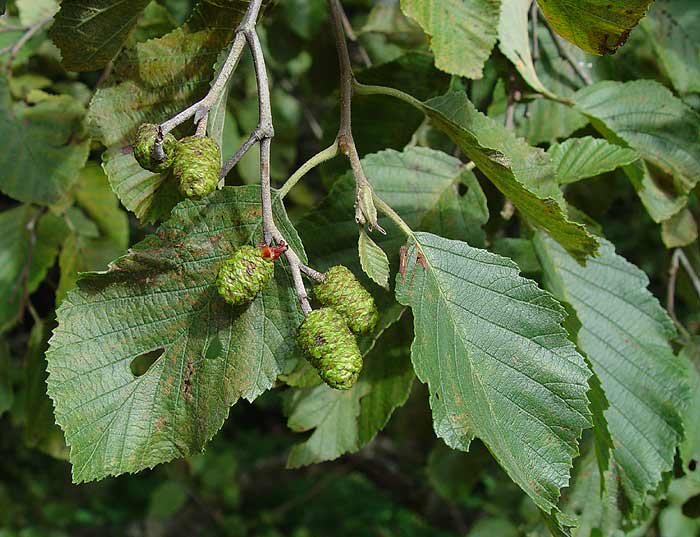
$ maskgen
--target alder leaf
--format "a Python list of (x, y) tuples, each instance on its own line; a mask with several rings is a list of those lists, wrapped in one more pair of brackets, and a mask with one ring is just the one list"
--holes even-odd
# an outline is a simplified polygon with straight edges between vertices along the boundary
[(481, 78), (483, 65), (489, 57), (498, 37), (497, 30), (501, 4), (500, 0), (401, 0), (401, 9), (409, 17), (417, 21), (430, 38), (430, 45), (435, 55), (435, 63), (438, 68), (449, 73), (474, 79)]
[(684, 408), (688, 393), (685, 365), (673, 352), (668, 341), (676, 335), (674, 326), (656, 299), (647, 289), (648, 279), (642, 271), (615, 253), (613, 245), (602, 239), (599, 257), (590, 261), (586, 267), (580, 267), (557, 243), (537, 233), (535, 243), (545, 273), (547, 285), (559, 299), (568, 303), (575, 310), (580, 326), (577, 336), (578, 347), (587, 355), (607, 397), (610, 406), (605, 412), (614, 447), (612, 455), (618, 467), (623, 488), (635, 509), (640, 509), (647, 494), (655, 490), (661, 481), (663, 473), (672, 469), (675, 451), (682, 437), (680, 409)]
[(358, 243), (358, 252), (361, 266), (364, 272), (379, 286), (388, 289), (389, 287), (388, 281), (390, 272), (390, 268), (388, 258), (384, 252), (369, 236), (363, 228), (361, 228)]
[(81, 0), (63, 0), (50, 32), (50, 36), (62, 52), (63, 64), (67, 70), (78, 71), (91, 71), (104, 67), (119, 51), (136, 23), (138, 18), (150, 0), (92, 0), (88, 2)]
[(73, 185), (89, 154), (90, 140), (86, 135), (83, 120), (85, 111), (80, 102), (66, 95), (46, 95), (38, 102), (30, 106), (22, 102), (13, 103), (6, 78), (0, 76), (0, 134), (4, 142), (0, 157), (0, 191), (20, 201), (45, 205), (56, 203), (64, 197)]
[(669, 249), (688, 246), (695, 242), (698, 237), (698, 227), (692, 212), (688, 209), (684, 208), (669, 219), (662, 222), (661, 231), (661, 235), (665, 246)]
[(560, 184), (567, 184), (598, 175), (632, 163), (638, 159), (639, 155), (634, 150), (609, 143), (605, 140), (590, 137), (572, 138), (560, 144), (553, 144), (547, 151), (551, 158), (556, 170), (557, 179)]
[[(219, 296), (214, 285), (219, 265), (238, 245), (258, 243), (262, 235), (259, 186), (227, 187), (198, 202), (184, 201), (174, 209), (171, 218), (103, 273), (90, 273), (80, 278), (77, 289), (69, 293), (58, 310), (58, 323), (48, 350), (48, 392), (54, 402), (56, 419), (66, 433), (75, 483), (136, 471), (199, 451), (223, 424), (231, 406), (240, 398), (252, 400), (271, 387), (279, 373), (290, 369), (295, 359), (295, 332), (303, 317), (283, 261), (276, 266), (276, 279), (247, 306), (232, 309)], [(306, 258), (297, 236), (280, 204), (275, 204), (275, 219), (282, 232), (302, 257)], [(136, 367), (142, 359), (156, 359), (144, 372)]]
[(561, 196), (554, 178), (554, 170), (548, 156), (540, 149), (530, 147), (522, 140), (517, 138), (507, 129), (477, 111), (463, 92), (455, 92), (426, 101), (422, 106), (437, 128), (445, 132), (491, 181), (523, 214), (534, 225), (545, 230), (566, 248), (580, 263), (597, 252), (597, 240), (581, 225), (568, 220), (561, 205)]
[(589, 371), (561, 325), (566, 313), (552, 296), (538, 288), (535, 282), (519, 276), (517, 266), (510, 260), (466, 244), (425, 233), (416, 233), (409, 247), (405, 274), (397, 276), (397, 300), (413, 309), (415, 338), (412, 348), (412, 360), (417, 377), (428, 385), (435, 431), (452, 448), (467, 450), (473, 436), (481, 439), (508, 474), (547, 515), (556, 516), (560, 488), (567, 486), (573, 458), (578, 455), (578, 441), (583, 429), (591, 426), (587, 397)]
[[(591, 118), (596, 126), (610, 142), (627, 145), (638, 152), (647, 162), (647, 167), (653, 166), (659, 170), (656, 174), (659, 187), (685, 204), (689, 192), (695, 187), (700, 177), (697, 172), (700, 167), (700, 146), (697, 142), (700, 137), (700, 117), (689, 107), (658, 82), (647, 80), (639, 80), (624, 83), (609, 81), (601, 82), (578, 91), (573, 97), (577, 109)], [(640, 196), (653, 219), (658, 222), (668, 219), (673, 214), (664, 214), (654, 210), (655, 205), (647, 200), (641, 191)]]
[(559, 34), (587, 52), (600, 55), (613, 53), (625, 43), (631, 31), (645, 14), (653, 0), (624, 0), (613, 2), (606, 0), (538, 0), (539, 5), (552, 28)]

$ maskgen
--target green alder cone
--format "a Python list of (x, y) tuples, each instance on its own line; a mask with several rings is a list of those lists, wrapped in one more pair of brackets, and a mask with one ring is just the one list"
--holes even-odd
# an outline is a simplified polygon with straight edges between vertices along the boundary
[(139, 126), (132, 145), (134, 157), (142, 168), (157, 173), (161, 173), (166, 171), (172, 167), (176, 152), (177, 140), (172, 134), (168, 134), (164, 137), (163, 144), (163, 149), (165, 156), (164, 160), (160, 161), (153, 160), (152, 153), (158, 133), (158, 126), (153, 124), (143, 124)]
[(251, 246), (242, 246), (229, 258), (220, 267), (216, 282), (218, 292), (226, 302), (232, 305), (241, 305), (252, 301), (255, 297), (268, 283), (274, 275), (274, 261), (269, 257), (264, 257), (262, 249)]
[(350, 329), (357, 334), (363, 334), (368, 332), (375, 326), (378, 319), (378, 312), (373, 297), (360, 283), (347, 267), (340, 265), (330, 268), (325, 274), (326, 278), (324, 282), (316, 286), (314, 292), (321, 305), (335, 308), (345, 319)]
[(312, 366), (317, 369), (320, 377), (331, 388), (342, 390), (350, 389), (356, 382), (363, 365), (362, 357), (354, 336), (350, 331), (342, 315), (332, 308), (321, 308), (311, 312), (299, 328), (297, 340)]
[(210, 138), (202, 136), (191, 136), (178, 141), (173, 167), (174, 174), (179, 183), (179, 191), (188, 198), (200, 199), (212, 192), (216, 189), (218, 183), (221, 164), (221, 152), (217, 143)]

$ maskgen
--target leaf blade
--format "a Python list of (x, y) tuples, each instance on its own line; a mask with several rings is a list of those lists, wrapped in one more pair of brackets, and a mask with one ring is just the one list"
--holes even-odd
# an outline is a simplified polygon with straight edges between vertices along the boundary
[[(590, 422), (586, 396), (589, 374), (583, 359), (568, 340), (561, 324), (565, 314), (556, 301), (534, 283), (518, 276), (516, 267), (511, 261), (456, 241), (451, 241), (425, 233), (416, 233), (416, 242), (410, 248), (407, 272), (397, 283), (397, 299), (413, 308), (415, 331), (412, 358), (418, 378), (429, 386), (436, 433), (454, 448), (465, 449), (473, 435), (480, 437), (511, 477), (545, 513), (555, 513), (560, 488), (567, 485), (573, 457), (578, 453), (577, 439)], [(538, 449), (544, 441), (547, 449)]]

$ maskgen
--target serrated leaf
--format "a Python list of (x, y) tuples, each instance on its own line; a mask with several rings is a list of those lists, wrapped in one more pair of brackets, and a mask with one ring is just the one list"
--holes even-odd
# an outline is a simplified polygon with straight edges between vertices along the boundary
[(390, 268), (388, 258), (384, 252), (369, 236), (364, 229), (360, 229), (358, 244), (358, 252), (361, 266), (364, 272), (379, 286), (388, 289), (389, 287), (388, 281), (390, 272)]
[(611, 2), (607, 0), (538, 0), (539, 5), (552, 28), (559, 34), (587, 52), (600, 55), (613, 53), (625, 43), (631, 31), (645, 14), (653, 0), (625, 0), (617, 2)]
[(365, 364), (359, 380), (350, 390), (344, 391), (333, 390), (324, 384), (291, 392), (285, 404), (289, 427), (296, 432), (313, 431), (307, 440), (293, 447), (287, 461), (287, 467), (294, 468), (335, 459), (348, 452), (355, 452), (371, 441), (386, 424), (396, 408), (404, 404), (408, 397), (414, 376), (406, 348), (401, 344), (400, 329), (395, 327), (391, 329), (365, 357)]
[(134, 213), (142, 223), (153, 223), (167, 217), (174, 206), (184, 198), (177, 189), (177, 183), (171, 176), (170, 172), (159, 174), (153, 173), (142, 168), (135, 159), (130, 147), (124, 147), (114, 146), (103, 153), (103, 168), (108, 177), (112, 189), (126, 208)]
[(501, 10), (498, 28), (499, 47), (502, 53), (511, 61), (525, 81), (536, 91), (550, 97), (554, 96), (540, 80), (536, 71), (532, 56), (529, 33), (529, 11), (533, 0), (509, 0), (508, 5)]
[(0, 213), (0, 285), (0, 294), (3, 298), (0, 302), (0, 334), (11, 327), (17, 319), (20, 312), (24, 292), (32, 293), (39, 285), (54, 262), (65, 227), (61, 228), (60, 221), (52, 215), (41, 215), (39, 210), (28, 205), (23, 205)]
[(61, 51), (64, 66), (71, 71), (92, 71), (105, 66), (119, 51), (134, 26), (139, 16), (150, 0), (88, 0), (63, 0), (50, 33), (51, 37)]
[(547, 150), (556, 169), (557, 178), (560, 184), (567, 184), (598, 175), (632, 163), (638, 159), (639, 155), (634, 150), (609, 143), (605, 140), (590, 137), (572, 138), (560, 144), (554, 144)]
[(481, 78), (483, 65), (489, 57), (498, 37), (497, 30), (501, 0), (401, 0), (401, 9), (409, 17), (415, 20), (430, 37), (430, 45), (435, 55), (435, 63), (438, 68), (449, 73), (470, 78)]
[(77, 182), (74, 195), (77, 203), (97, 224), (104, 235), (114, 242), (116, 246), (122, 249), (126, 249), (128, 245), (129, 233), (128, 215), (119, 207), (119, 201), (111, 189), (106, 175), (97, 163), (90, 161), (86, 167), (80, 172), (80, 176)]
[[(174, 209), (171, 218), (125, 256), (115, 261), (107, 272), (85, 275), (58, 310), (58, 325), (51, 340), (48, 361), (48, 391), (55, 404), (56, 420), (66, 432), (66, 440), (70, 447), (74, 482), (82, 482), (139, 470), (199, 451), (221, 426), (231, 407), (240, 397), (252, 400), (271, 387), (278, 374), (289, 368), (295, 353), (295, 334), (302, 317), (291, 281), (282, 262), (276, 266), (276, 278), (247, 306), (232, 309), (219, 296), (214, 285), (220, 263), (242, 244), (258, 243), (262, 235), (259, 186), (225, 188), (198, 202), (184, 201)], [(275, 219), (283, 234), (304, 259), (303, 249), (280, 204), (274, 204)], [(129, 367), (133, 359), (153, 351), (161, 356), (141, 376), (135, 376)], [(207, 352), (210, 348), (221, 349), (216, 353)]]
[(601, 239), (601, 255), (582, 268), (552, 240), (538, 233), (535, 244), (546, 275), (547, 286), (561, 300), (571, 305), (581, 325), (577, 337), (578, 346), (588, 357), (601, 383), (610, 406), (605, 413), (614, 445), (613, 458), (618, 467), (623, 488), (635, 509), (642, 507), (645, 496), (659, 484), (663, 474), (672, 468), (675, 451), (682, 437), (681, 410), (685, 404), (688, 392), (683, 364), (673, 353), (668, 341), (675, 336), (675, 328), (663, 309), (647, 289), (648, 279), (643, 272), (615, 253), (613, 245)]
[(426, 113), (433, 121), (434, 126), (446, 133), (493, 183), (523, 214), (532, 224), (545, 230), (560, 243), (581, 262), (597, 252), (597, 241), (584, 227), (568, 220), (560, 204), (561, 196), (555, 181), (550, 160), (542, 150), (530, 147), (522, 140), (517, 138), (508, 130), (477, 111), (464, 93), (455, 92), (428, 101), (423, 104)]
[[(699, 178), (697, 171), (700, 167), (700, 146), (696, 142), (700, 137), (700, 118), (696, 113), (658, 82), (646, 79), (624, 83), (609, 81), (601, 82), (583, 89), (576, 93), (573, 98), (577, 109), (595, 120), (595, 126), (612, 142), (620, 141), (634, 149), (651, 165), (659, 169), (656, 178), (660, 188), (684, 203), (688, 193), (694, 188)], [(673, 214), (660, 214), (642, 195), (642, 200), (656, 222), (668, 219)]]
[(561, 325), (565, 317), (564, 309), (547, 293), (539, 289), (535, 283), (518, 275), (517, 267), (509, 260), (483, 250), (425, 233), (415, 233), (415, 240), (409, 247), (406, 273), (397, 278), (397, 300), (413, 309), (415, 338), (412, 348), (412, 359), (418, 379), (428, 384), (435, 431), (450, 447), (467, 450), (473, 436), (481, 439), (508, 474), (546, 514), (556, 516), (559, 491), (568, 484), (572, 460), (578, 453), (577, 441), (583, 429), (591, 426), (586, 395), (590, 373)]
[(67, 194), (88, 157), (90, 141), (85, 135), (83, 121), (85, 110), (78, 101), (68, 96), (47, 95), (39, 102), (31, 106), (21, 103), (13, 103), (6, 78), (0, 76), (0, 135), (4, 141), (3, 149), (0, 153), (0, 191), (20, 201), (45, 205), (57, 202)]

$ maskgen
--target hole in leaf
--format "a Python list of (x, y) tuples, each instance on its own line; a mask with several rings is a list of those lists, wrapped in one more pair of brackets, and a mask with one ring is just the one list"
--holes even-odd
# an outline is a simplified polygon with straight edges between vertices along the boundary
[(145, 374), (155, 362), (164, 352), (163, 347), (155, 350), (144, 353), (134, 358), (130, 364), (130, 370), (135, 377), (139, 377)]
[(688, 464), (688, 468), (691, 472), (696, 470), (697, 465), (697, 461), (695, 459), (691, 459)]
[(700, 517), (700, 495), (696, 495), (685, 502), (682, 506), (682, 513), (687, 517), (695, 519)]
[(463, 183), (461, 183), (461, 182), (457, 184), (457, 190), (460, 197), (461, 197), (465, 196), (468, 192), (469, 191), (469, 187)]

